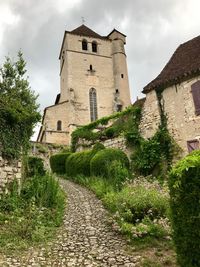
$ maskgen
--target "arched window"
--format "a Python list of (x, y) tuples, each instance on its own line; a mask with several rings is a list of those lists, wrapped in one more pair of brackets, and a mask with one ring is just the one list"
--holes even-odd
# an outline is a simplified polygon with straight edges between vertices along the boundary
[(93, 88), (91, 88), (89, 92), (90, 109), (90, 113), (91, 121), (93, 121), (97, 120), (98, 117), (97, 112), (97, 101), (96, 90)]
[(94, 40), (92, 43), (92, 52), (95, 52), (96, 54), (97, 50), (97, 44)]
[(82, 50), (88, 50), (87, 46), (87, 42), (88, 41), (84, 40), (82, 42)]
[(194, 103), (195, 109), (195, 111), (196, 115), (200, 115), (200, 81), (198, 81), (196, 82), (191, 85), (191, 89)]
[(58, 120), (60, 121), (57, 121), (57, 130), (60, 131), (62, 130), (62, 121)]

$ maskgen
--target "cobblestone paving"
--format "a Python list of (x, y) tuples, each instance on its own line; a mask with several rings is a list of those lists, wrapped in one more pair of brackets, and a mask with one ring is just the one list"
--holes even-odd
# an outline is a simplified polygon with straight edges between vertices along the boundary
[(37, 250), (31, 249), (23, 255), (14, 257), (9, 256), (5, 257), (0, 263), (0, 266), (5, 267), (48, 267), (52, 266), (57, 267), (69, 267), (73, 266), (78, 267), (102, 267), (106, 266), (119, 267), (126, 267), (141, 266), (141, 257), (135, 254), (131, 255), (128, 254), (126, 241), (114, 231), (110, 227), (107, 222), (108, 218), (107, 213), (100, 202), (93, 193), (82, 187), (69, 181), (63, 180), (62, 179), (61, 184), (66, 192), (68, 197), (68, 202), (66, 212), (64, 219), (64, 224), (61, 228), (54, 242), (46, 247), (42, 247)]

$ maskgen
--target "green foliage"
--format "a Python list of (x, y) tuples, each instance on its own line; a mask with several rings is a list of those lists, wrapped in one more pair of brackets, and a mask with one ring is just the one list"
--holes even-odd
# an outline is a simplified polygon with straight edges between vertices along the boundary
[(81, 175), (90, 176), (90, 162), (91, 160), (97, 152), (104, 149), (104, 146), (100, 143), (96, 143), (93, 148), (92, 150), (88, 150), (74, 153), (69, 156), (66, 161), (65, 168), (67, 176), (71, 177), (74, 176)]
[(69, 156), (66, 161), (66, 174), (70, 177), (82, 174), (83, 175), (90, 176), (90, 161), (93, 156), (94, 156), (94, 152), (91, 150), (87, 150), (89, 151), (76, 152)]
[(28, 157), (25, 163), (25, 174), (28, 178), (29, 177), (36, 175), (41, 175), (41, 176), (45, 175), (45, 171), (44, 166), (43, 159), (42, 159), (38, 157)]
[(62, 174), (66, 173), (65, 172), (65, 168), (66, 160), (72, 153), (70, 152), (66, 152), (68, 153), (61, 153), (53, 155), (50, 158), (50, 166), (53, 173)]
[(113, 149), (109, 148), (100, 151), (92, 158), (90, 164), (90, 168), (91, 174), (95, 176), (99, 176), (106, 177), (112, 179), (112, 177), (109, 177), (109, 173), (111, 172), (109, 167), (112, 162), (117, 160), (118, 161), (124, 166), (122, 167), (129, 169), (129, 161), (125, 153), (122, 151), (118, 149)]
[(148, 218), (152, 220), (162, 217), (166, 217), (168, 206), (168, 199), (166, 196), (162, 196), (156, 189), (148, 189), (141, 185), (135, 186), (125, 186), (121, 191), (114, 195), (112, 194), (107, 194), (104, 199), (105, 204), (112, 203), (112, 210), (118, 211), (120, 216), (127, 222), (134, 224), (142, 221), (143, 219)]
[(48, 153), (48, 149), (45, 145), (38, 143), (37, 142), (36, 147), (38, 151), (38, 152), (46, 154), (44, 153)]
[(30, 89), (28, 80), (24, 76), (26, 72), (25, 66), (26, 64), (24, 60), (21, 52), (19, 52), (17, 61), (13, 63), (9, 57), (7, 57), (5, 62), (0, 70), (0, 93), (1, 97), (0, 102), (0, 136), (1, 148), (3, 157), (10, 158), (18, 158), (21, 154), (22, 151), (26, 151), (29, 145), (29, 139), (33, 133), (33, 129), (35, 125), (40, 119), (40, 115), (38, 111), (38, 106), (36, 103), (37, 96), (34, 95), (33, 91)]
[(177, 165), (171, 170), (169, 178), (170, 197), (170, 201), (173, 232), (173, 237), (176, 248), (178, 262), (180, 266), (195, 267), (200, 266), (200, 252), (199, 254), (200, 246), (200, 192), (200, 151), (195, 151), (177, 163)]
[(113, 160), (108, 167), (108, 176), (111, 181), (112, 179), (112, 184), (116, 190), (120, 190), (121, 189), (123, 184), (130, 176), (129, 170), (126, 168), (122, 162), (118, 160)]
[(76, 151), (79, 139), (84, 139), (95, 142), (96, 141), (104, 137), (110, 138), (114, 136), (118, 136), (120, 133), (124, 131), (124, 125), (122, 128), (122, 124), (118, 123), (116, 123), (114, 127), (111, 130), (111, 127), (108, 128), (102, 131), (97, 132), (93, 132), (93, 130), (99, 126), (106, 125), (109, 121), (114, 120), (120, 119), (127, 116), (132, 113), (137, 114), (139, 109), (142, 110), (138, 107), (132, 107), (132, 106), (123, 111), (115, 113), (107, 117), (104, 117), (87, 125), (81, 127), (75, 130), (72, 134), (72, 138), (71, 149), (73, 152)]
[(108, 128), (104, 131), (104, 135), (105, 134), (107, 138), (113, 138), (114, 137), (116, 132), (116, 128), (114, 127), (110, 127)]
[(26, 178), (22, 186), (20, 196), (18, 193), (17, 182), (13, 182), (10, 193), (11, 194), (3, 195), (0, 204), (0, 225), (1, 229), (0, 236), (0, 251), (5, 250), (23, 249), (33, 245), (36, 242), (43, 242), (53, 236), (56, 227), (61, 224), (64, 212), (65, 202), (64, 195), (60, 188), (58, 183), (52, 175), (47, 174), (44, 176), (37, 175), (32, 177)]
[(104, 146), (102, 143), (97, 142), (97, 144), (96, 142), (92, 149), (93, 151), (93, 152), (97, 153), (99, 151), (106, 148)]
[(133, 170), (139, 174), (145, 175), (149, 175), (153, 173), (157, 174), (161, 174), (165, 176), (168, 168), (169, 170), (173, 157), (175, 150), (175, 143), (169, 134), (167, 128), (160, 126), (159, 128), (153, 137), (146, 140), (141, 138), (139, 146), (136, 147), (131, 157)]

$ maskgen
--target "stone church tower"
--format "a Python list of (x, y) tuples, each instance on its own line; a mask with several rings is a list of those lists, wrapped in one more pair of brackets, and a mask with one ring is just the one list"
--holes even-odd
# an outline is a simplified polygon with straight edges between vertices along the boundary
[(118, 31), (114, 29), (111, 33), (106, 36), (102, 36), (96, 33), (84, 25), (81, 26), (71, 31), (65, 31), (59, 57), (60, 63), (60, 94), (58, 94), (54, 105), (45, 108), (41, 127), (37, 141), (41, 142), (63, 144), (70, 144), (70, 136), (73, 130), (78, 126), (84, 125), (99, 118), (110, 115), (114, 112), (122, 110), (131, 104), (130, 97), (126, 56), (124, 46), (126, 42), (126, 36)]

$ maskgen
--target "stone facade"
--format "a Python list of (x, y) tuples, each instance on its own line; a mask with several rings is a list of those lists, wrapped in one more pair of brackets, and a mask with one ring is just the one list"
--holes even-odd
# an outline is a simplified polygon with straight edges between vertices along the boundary
[[(107, 36), (103, 37), (95, 33), (84, 25), (83, 25), (73, 31), (65, 33), (60, 53), (60, 93), (57, 97), (55, 105), (46, 108), (44, 114), (41, 129), (37, 141), (44, 143), (44, 142), (62, 144), (70, 144), (70, 135), (76, 126), (84, 125), (91, 122), (91, 109), (95, 108), (97, 116), (95, 119), (110, 115), (119, 109), (123, 109), (131, 104), (130, 97), (126, 56), (124, 46), (126, 42), (124, 34), (114, 30)], [(96, 98), (95, 107), (91, 103), (90, 92), (91, 88), (95, 90)], [(87, 50), (83, 50), (83, 41), (87, 42)], [(61, 121), (62, 126), (60, 130), (57, 126), (58, 121)], [(97, 51), (93, 51), (92, 47), (95, 42)]]
[(21, 183), (21, 169), (22, 165), (20, 161), (9, 161), (5, 159), (3, 159), (0, 155), (0, 194), (4, 193), (3, 192), (7, 193), (9, 184), (15, 179), (17, 179), (19, 186)]
[(156, 93), (155, 91), (150, 91), (146, 96), (145, 102), (144, 102), (142, 110), (142, 114), (140, 126), (140, 131), (142, 136), (147, 139), (148, 138), (152, 137), (155, 133), (160, 123), (160, 116), (159, 105)]
[[(173, 85), (166, 88), (164, 90), (162, 93), (162, 102), (167, 119), (167, 124), (169, 132), (176, 142), (181, 148), (184, 155), (188, 154), (188, 141), (195, 140), (200, 141), (200, 116), (195, 114), (195, 107), (191, 90), (191, 85), (200, 80), (200, 75), (195, 77), (187, 80), (177, 85)], [(142, 135), (146, 138), (152, 137), (158, 128), (158, 126), (160, 123), (160, 119), (158, 101), (155, 90), (149, 92), (146, 96), (146, 100), (144, 104), (142, 118), (140, 128)]]

